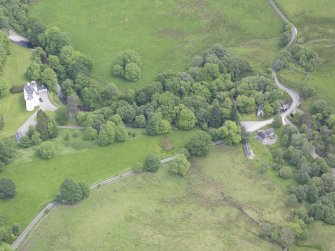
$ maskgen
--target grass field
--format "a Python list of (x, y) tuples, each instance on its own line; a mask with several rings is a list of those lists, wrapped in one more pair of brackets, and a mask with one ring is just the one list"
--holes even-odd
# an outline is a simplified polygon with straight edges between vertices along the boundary
[(250, 161), (246, 160), (243, 154), (242, 145), (234, 147), (221, 146), (213, 149), (207, 157), (192, 160), (192, 169), (185, 178), (176, 177), (169, 174), (168, 166), (164, 165), (157, 174), (141, 174), (100, 190), (93, 192), (88, 199), (75, 206), (59, 206), (40, 226), (20, 250), (143, 250), (280, 250), (279, 246), (258, 238), (258, 228), (237, 210), (224, 200), (221, 193), (242, 205), (247, 212), (260, 222), (265, 219), (274, 222), (282, 222), (285, 218), (285, 212), (284, 203), (286, 196), (282, 187), (274, 183), (265, 175), (261, 175)]
[(310, 75), (309, 81), (316, 89), (318, 93), (318, 96), (334, 104), (335, 88), (334, 81), (335, 83), (335, 71), (334, 73), (335, 63), (334, 59), (335, 51), (335, 2), (331, 0), (316, 1), (312, 0), (297, 0), (293, 1), (289, 0), (278, 0), (279, 5), (294, 23), (297, 27), (299, 35), (298, 41), (308, 47), (312, 48), (319, 53), (322, 62), (318, 69)]
[[(0, 131), (0, 137), (5, 136), (14, 135), (16, 131), (33, 112), (27, 112), (25, 108), (25, 102), (23, 97), (23, 93), (16, 94), (12, 94), (8, 92), (7, 96), (0, 99), (0, 114), (3, 114), (5, 122), (4, 130)], [(31, 59), (31, 51), (21, 47), (12, 43), (11, 46), (11, 55), (8, 57), (5, 68), (4, 73), (5, 78), (9, 87), (9, 88), (14, 85), (21, 85), (28, 81), (25, 76), (26, 69), (30, 65)]]
[[(0, 174), (0, 178), (10, 178), (15, 182), (17, 189), (17, 194), (15, 198), (7, 201), (0, 201), (0, 215), (4, 216), (8, 224), (15, 222), (19, 223), (23, 226), (27, 225), (44, 205), (55, 197), (59, 190), (59, 186), (65, 178), (69, 177), (79, 181), (83, 180), (89, 183), (93, 183), (133, 168), (137, 162), (142, 162), (147, 154), (152, 153), (156, 154), (162, 157), (173, 155), (175, 150), (184, 146), (188, 139), (196, 130), (188, 132), (177, 131), (162, 137), (150, 137), (142, 135), (137, 130), (137, 136), (128, 140), (121, 144), (117, 144), (107, 147), (98, 147), (89, 142), (70, 136), (70, 140), (64, 143), (63, 137), (66, 131), (62, 131), (62, 135), (57, 139), (58, 147), (58, 153), (54, 159), (48, 160), (43, 160), (35, 156), (34, 152), (34, 148), (27, 149), (19, 151), (19, 155), (17, 160), (6, 167), (5, 171)], [(165, 151), (163, 143), (168, 141), (170, 145), (175, 147), (169, 152)], [(73, 131), (68, 131), (71, 136)]]
[[(88, 0), (39, 0), (30, 7), (30, 16), (36, 16), (49, 27), (56, 26), (72, 35), (74, 47), (91, 57), (95, 61), (94, 76), (103, 82), (114, 82), (122, 89), (140, 87), (152, 82), (158, 73), (168, 70), (184, 71), (196, 54), (210, 47), (215, 43), (221, 43), (235, 53), (250, 61), (255, 67), (263, 69), (269, 67), (278, 53), (279, 34), (283, 24), (272, 9), (267, 0), (247, 1), (225, 0), (221, 1), (209, 0), (164, 0), (119, 1), (101, 0), (94, 1)], [(127, 83), (111, 76), (111, 70), (118, 53), (126, 49), (134, 49), (141, 55), (143, 63), (143, 75), (140, 81), (136, 83)]]

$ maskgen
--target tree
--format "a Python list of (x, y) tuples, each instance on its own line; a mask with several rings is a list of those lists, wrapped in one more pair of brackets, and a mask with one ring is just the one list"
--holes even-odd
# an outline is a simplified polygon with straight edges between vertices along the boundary
[(146, 126), (146, 119), (144, 115), (138, 115), (140, 116), (136, 116), (134, 122), (134, 126), (137, 128), (145, 128)]
[(59, 108), (58, 108), (56, 112), (56, 116), (55, 118), (57, 122), (61, 125), (65, 125), (69, 119), (68, 112), (66, 107), (61, 107)]
[(40, 81), (41, 79), (41, 65), (38, 63), (34, 61), (35, 62), (32, 62), (30, 66), (27, 69), (27, 75), (30, 80)]
[(223, 138), (226, 144), (230, 145), (235, 144), (237, 144), (241, 142), (241, 130), (237, 123), (233, 121), (227, 120), (226, 122), (225, 120), (224, 126), (219, 129), (221, 138)]
[(89, 197), (90, 190), (89, 186), (86, 182), (82, 181), (78, 183), (79, 186), (82, 192), (82, 198), (86, 198)]
[(113, 70), (112, 71), (114, 76), (121, 77), (123, 77), (128, 80), (134, 82), (140, 79), (141, 75), (141, 65), (142, 65), (140, 56), (135, 51), (131, 50), (127, 50), (122, 52), (118, 55), (117, 64), (113, 66)]
[(116, 132), (115, 125), (113, 122), (108, 121), (105, 125), (103, 125), (101, 130), (99, 132), (97, 139), (97, 143), (102, 146), (105, 146), (113, 143), (115, 139)]
[(130, 63), (126, 65), (125, 70), (125, 79), (126, 79), (130, 81), (135, 82), (139, 80), (141, 76), (141, 69), (137, 64), (133, 63)]
[(0, 163), (9, 164), (15, 156), (15, 148), (13, 144), (10, 140), (0, 140)]
[(177, 123), (177, 127), (184, 130), (189, 130), (195, 127), (196, 120), (194, 113), (191, 110), (186, 107), (182, 105), (178, 117)]
[(172, 167), (170, 171), (174, 174), (181, 176), (185, 176), (189, 169), (191, 165), (188, 161), (185, 155), (183, 154), (179, 154), (176, 159), (176, 163), (174, 167)]
[(40, 138), (44, 141), (48, 140), (49, 138), (53, 138), (57, 137), (58, 133), (58, 130), (56, 126), (54, 121), (49, 119), (49, 118), (46, 113), (41, 110), (40, 109), (37, 113), (36, 119), (37, 121), (36, 125), (36, 129), (40, 134)]
[(43, 142), (39, 147), (37, 150), (37, 152), (38, 156), (44, 159), (50, 159), (54, 157), (56, 149), (55, 148), (54, 144), (50, 142)]
[(162, 119), (161, 115), (158, 113), (156, 113), (152, 115), (152, 116), (149, 120), (146, 127), (146, 132), (147, 130), (148, 135), (159, 135), (168, 133), (170, 130), (170, 125), (168, 121)]
[(75, 121), (76, 116), (78, 112), (78, 107), (79, 99), (77, 95), (73, 93), (74, 94), (70, 94), (67, 98), (67, 102), (66, 103), (68, 114), (69, 120), (74, 121)]
[(84, 139), (87, 140), (94, 140), (96, 139), (98, 134), (97, 135), (97, 130), (91, 127), (87, 127), (84, 132)]
[(298, 202), (297, 198), (295, 194), (290, 194), (287, 200), (287, 203), (286, 203), (288, 207), (293, 207), (297, 206)]
[(279, 172), (279, 176), (285, 179), (288, 179), (292, 177), (292, 169), (290, 167), (286, 166), (285, 166), (281, 168)]
[(159, 169), (160, 165), (160, 160), (154, 155), (151, 154), (147, 155), (145, 159), (144, 164), (143, 170), (146, 171), (151, 172), (155, 172)]
[(65, 179), (60, 188), (60, 193), (58, 196), (58, 201), (67, 204), (74, 204), (80, 201), (83, 197), (83, 193), (81, 187), (71, 179)]
[(56, 92), (57, 82), (57, 76), (55, 72), (50, 68), (47, 68), (42, 72), (41, 76), (41, 80), (42, 82), (48, 89), (49, 90), (53, 92)]
[(203, 156), (207, 155), (208, 152), (212, 143), (211, 138), (211, 136), (207, 133), (203, 131), (199, 131), (192, 137), (191, 138), (187, 144), (187, 148), (191, 154), (192, 155), (199, 156)]
[(252, 97), (248, 97), (243, 95), (239, 95), (237, 98), (237, 106), (240, 112), (243, 113), (250, 113), (255, 111), (256, 107), (255, 103), (255, 99)]
[(16, 194), (16, 187), (13, 181), (9, 179), (0, 178), (0, 199), (8, 199), (13, 198)]
[(56, 27), (52, 27), (48, 29), (44, 32), (45, 33), (39, 35), (38, 40), (39, 42), (45, 50), (49, 53), (54, 55), (58, 55), (63, 47), (71, 44), (71, 37), (69, 33), (63, 32), (58, 28)]
[(117, 142), (123, 142), (127, 139), (128, 135), (128, 132), (125, 126), (122, 124), (123, 125), (118, 125), (115, 127), (116, 135), (115, 133), (115, 138)]
[(0, 98), (5, 96), (7, 94), (7, 90), (8, 88), (6, 80), (2, 77), (0, 77)]
[(290, 247), (295, 241), (295, 238), (293, 233), (291, 229), (287, 227), (284, 227), (280, 229), (278, 239), (277, 241), (280, 246), (284, 248)]

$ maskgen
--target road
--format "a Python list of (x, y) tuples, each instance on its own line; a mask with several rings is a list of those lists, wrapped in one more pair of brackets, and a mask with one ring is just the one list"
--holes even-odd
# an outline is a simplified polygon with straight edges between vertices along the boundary
[[(281, 114), (283, 125), (291, 124), (289, 120), (287, 118), (300, 104), (300, 96), (297, 92), (286, 87), (281, 83), (278, 80), (276, 71), (272, 68), (272, 75), (273, 79), (275, 82), (276, 86), (288, 93), (291, 97), (292, 98), (292, 102), (288, 110), (284, 112)], [(283, 21), (291, 26), (291, 37), (290, 41), (287, 46), (288, 47), (292, 45), (296, 38), (298, 33), (297, 29), (282, 12), (274, 0), (269, 0), (269, 2), (273, 8)], [(254, 132), (272, 123), (273, 119), (268, 119), (270, 120), (260, 121), (242, 121), (241, 124), (246, 130), (248, 132)]]
[[(57, 202), (50, 202), (47, 206), (40, 211), (33, 220), (20, 235), (11, 245), (13, 249), (16, 249), (20, 247), (26, 239), (28, 235), (33, 229), (37, 223), (41, 223), (48, 215), (51, 211), (52, 210), (58, 206), (60, 204)], [(131, 177), (140, 173), (139, 171), (134, 170), (130, 170), (115, 176), (113, 176), (99, 182), (94, 183), (90, 186), (90, 190), (94, 190), (102, 188), (120, 181), (127, 178)], [(175, 159), (176, 157), (177, 156), (173, 156), (164, 159), (159, 162), (164, 163), (166, 163)]]

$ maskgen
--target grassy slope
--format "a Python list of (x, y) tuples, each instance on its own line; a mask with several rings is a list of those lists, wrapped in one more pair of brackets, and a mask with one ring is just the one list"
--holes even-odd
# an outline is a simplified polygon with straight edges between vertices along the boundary
[(314, 49), (318, 52), (322, 62), (318, 69), (310, 75), (309, 82), (314, 85), (318, 92), (318, 96), (334, 104), (335, 86), (334, 88), (335, 74), (334, 70), (335, 66), (334, 58), (335, 52), (335, 19), (334, 15), (335, 11), (335, 4), (333, 0), (313, 1), (315, 0), (298, 0), (294, 1), (286, 0), (277, 0), (279, 4), (284, 11), (296, 25), (300, 34), (299, 41), (303, 43), (304, 45)]
[(277, 222), (283, 219), (285, 195), (281, 186), (275, 184), (265, 175), (260, 175), (250, 161), (245, 160), (241, 145), (234, 147), (217, 147), (205, 158), (195, 159), (188, 175), (184, 178), (175, 177), (169, 174), (167, 166), (163, 166), (157, 174), (142, 174), (92, 193), (90, 197), (78, 205), (70, 207), (64, 206), (57, 208), (45, 222), (41, 225), (21, 250), (62, 250), (66, 249), (91, 250), (262, 250), (280, 250), (277, 246), (258, 238), (258, 229), (237, 210), (222, 200), (221, 192), (237, 201), (256, 219), (264, 218), (273, 222)]
[[(152, 82), (157, 74), (169, 69), (183, 72), (195, 54), (208, 48), (214, 43), (221, 43), (230, 48), (236, 53), (249, 60), (257, 67), (262, 68), (269, 66), (277, 54), (278, 41), (281, 25), (281, 21), (275, 14), (266, 0), (252, 1), (231, 0), (215, 1), (184, 0), (182, 1), (172, 0), (159, 1), (145, 0), (139, 1), (81, 0), (41, 0), (32, 5), (30, 15), (39, 17), (48, 26), (59, 26), (62, 30), (71, 32), (75, 48), (90, 56), (95, 61), (94, 76), (104, 82), (115, 82), (122, 89), (140, 87)], [(141, 80), (134, 84), (124, 82), (111, 76), (111, 69), (117, 54), (126, 49), (134, 49), (142, 56), (143, 64), (143, 75)]]
[[(78, 181), (83, 180), (89, 183), (93, 183), (124, 171), (130, 169), (134, 168), (137, 162), (142, 162), (147, 154), (152, 153), (158, 154), (162, 157), (173, 154), (174, 149), (182, 147), (194, 131), (188, 132), (178, 131), (163, 137), (150, 137), (144, 136), (139, 133), (135, 138), (132, 138), (121, 144), (117, 144), (107, 147), (97, 147), (88, 142), (72, 138), (67, 142), (63, 142), (62, 136), (58, 139), (59, 151), (57, 156), (51, 160), (42, 160), (34, 155), (34, 149), (20, 151), (18, 160), (7, 166), (4, 172), (0, 173), (0, 178), (11, 178), (15, 183), (17, 187), (17, 196), (13, 199), (6, 201), (0, 201), (0, 215), (4, 216), (8, 223), (18, 222), (23, 226), (27, 225), (44, 205), (55, 197), (59, 190), (59, 187), (64, 178), (70, 177)], [(169, 153), (161, 149), (161, 138), (167, 138), (175, 148)]]
[[(4, 115), (5, 125), (4, 130), (0, 132), (0, 137), (4, 136), (13, 135), (16, 131), (33, 112), (27, 112), (25, 108), (25, 102), (23, 97), (23, 93), (18, 94), (14, 94), (8, 93), (5, 97), (0, 99), (0, 113)], [(25, 76), (25, 72), (31, 61), (31, 51), (14, 44), (11, 44), (12, 51), (10, 56), (8, 57), (5, 68), (4, 73), (5, 78), (9, 87), (9, 88), (14, 85), (20, 85), (24, 84), (27, 80)]]

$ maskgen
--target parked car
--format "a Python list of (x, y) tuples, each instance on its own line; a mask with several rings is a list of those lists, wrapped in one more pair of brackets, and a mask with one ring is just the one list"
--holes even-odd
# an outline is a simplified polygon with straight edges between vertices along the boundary
[(38, 99), (40, 100), (38, 101), (43, 102), (43, 99), (41, 98)]

